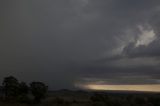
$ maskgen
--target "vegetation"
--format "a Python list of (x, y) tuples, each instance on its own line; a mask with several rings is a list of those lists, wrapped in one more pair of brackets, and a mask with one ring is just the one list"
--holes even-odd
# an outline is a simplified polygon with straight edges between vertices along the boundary
[(47, 87), (48, 88), (44, 83), (40, 82), (33, 82), (30, 84), (32, 95), (33, 93), (34, 99), (37, 103), (42, 102), (40, 101), (44, 98), (47, 91)]
[[(25, 82), (19, 82), (15, 77), (11, 76), (7, 77), (5, 77), (2, 84), (2, 88), (3, 98), (2, 96), (3, 100), (4, 100), (8, 102), (16, 102), (27, 103), (31, 103), (33, 101), (35, 103), (40, 103), (42, 99), (44, 99), (46, 95), (47, 91), (47, 87), (48, 88), (43, 82), (32, 82), (29, 87)], [(34, 98), (34, 100), (31, 99), (32, 95)]]
[(24, 82), (19, 82), (15, 77), (11, 76), (8, 77), (4, 78), (2, 85), (3, 89), (2, 89), (4, 94), (0, 99), (0, 106), (49, 106), (160, 106), (160, 94), (158, 93), (154, 93), (134, 92), (108, 92), (95, 92), (77, 91), (63, 90), (46, 92), (48, 87), (43, 83), (41, 82), (32, 82), (28, 85)]
[(156, 93), (113, 93), (107, 92), (109, 93), (103, 92), (88, 92), (70, 91), (66, 91), (60, 90), (62, 91), (56, 91), (48, 92), (48, 94), (46, 98), (42, 100), (40, 104), (33, 104), (35, 103), (30, 104), (15, 102), (16, 103), (4, 102), (0, 102), (0, 106), (38, 106), (160, 106), (160, 94)]
[(3, 86), (3, 88), (5, 95), (6, 98), (13, 98), (17, 96), (18, 96), (18, 92), (19, 84), (18, 80), (12, 76), (10, 76), (5, 78), (4, 79), (4, 80), (2, 84)]

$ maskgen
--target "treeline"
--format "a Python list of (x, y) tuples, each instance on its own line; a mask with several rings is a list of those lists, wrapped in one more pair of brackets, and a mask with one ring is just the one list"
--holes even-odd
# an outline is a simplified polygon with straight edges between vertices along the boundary
[(44, 99), (46, 95), (48, 87), (49, 86), (47, 86), (42, 82), (32, 82), (28, 85), (27, 86), (26, 82), (20, 82), (17, 80), (18, 79), (12, 76), (8, 76), (10, 77), (5, 77), (3, 80), (1, 88), (2, 95), (2, 99), (5, 101), (9, 102), (12, 101), (24, 103), (40, 103), (42, 99)]

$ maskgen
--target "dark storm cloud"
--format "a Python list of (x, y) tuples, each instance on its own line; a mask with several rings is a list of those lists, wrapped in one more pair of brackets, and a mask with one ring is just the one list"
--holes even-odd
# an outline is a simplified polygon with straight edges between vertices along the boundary
[[(5, 0), (0, 3), (1, 7), (0, 12), (0, 50), (1, 48), (0, 57), (0, 64), (1, 62), (0, 73), (1, 77), (11, 74), (20, 77), (20, 79), (29, 81), (36, 80), (41, 80), (46, 82), (53, 88), (72, 88), (74, 82), (86, 77), (105, 79), (106, 77), (113, 76), (114, 79), (108, 81), (111, 83), (114, 82), (116, 78), (123, 76), (136, 76), (138, 78), (141, 76), (145, 76), (143, 83), (152, 83), (159, 81), (160, 69), (160, 63), (159, 56), (160, 52), (159, 45), (159, 25), (160, 0), (91, 0), (40, 0), (28, 1), (21, 0), (7, 1)], [(154, 34), (154, 39), (146, 45), (143, 44), (151, 38), (145, 39), (145, 31), (152, 31), (151, 35)], [(137, 45), (138, 40), (142, 44)], [(126, 83), (133, 83), (132, 80)], [(140, 27), (144, 28), (142, 31)], [(129, 77), (125, 78), (129, 80)]]

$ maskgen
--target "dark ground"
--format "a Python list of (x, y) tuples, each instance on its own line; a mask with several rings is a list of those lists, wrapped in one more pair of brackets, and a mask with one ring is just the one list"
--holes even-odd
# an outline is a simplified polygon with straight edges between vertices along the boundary
[(29, 105), (36, 106), (160, 106), (160, 93), (142, 92), (130, 92), (112, 91), (99, 92), (81, 91), (76, 91), (64, 90), (60, 90), (58, 91), (49, 91), (46, 97), (47, 98), (43, 100), (42, 103), (38, 104), (32, 104), (14, 103), (10, 103), (2, 101), (0, 102), (0, 106), (31, 106)]

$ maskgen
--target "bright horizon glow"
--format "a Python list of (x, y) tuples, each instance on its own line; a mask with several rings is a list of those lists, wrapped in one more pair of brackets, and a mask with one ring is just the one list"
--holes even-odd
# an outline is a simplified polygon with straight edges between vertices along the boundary
[(114, 90), (112, 91), (116, 90), (119, 91), (117, 90), (122, 91), (140, 91), (155, 92), (160, 92), (160, 84), (147, 84), (137, 85), (139, 84), (135, 85), (107, 85), (103, 84), (105, 85), (101, 84), (103, 85), (99, 84), (88, 84), (84, 85), (80, 84), (81, 85), (77, 85), (81, 88), (91, 90)]

